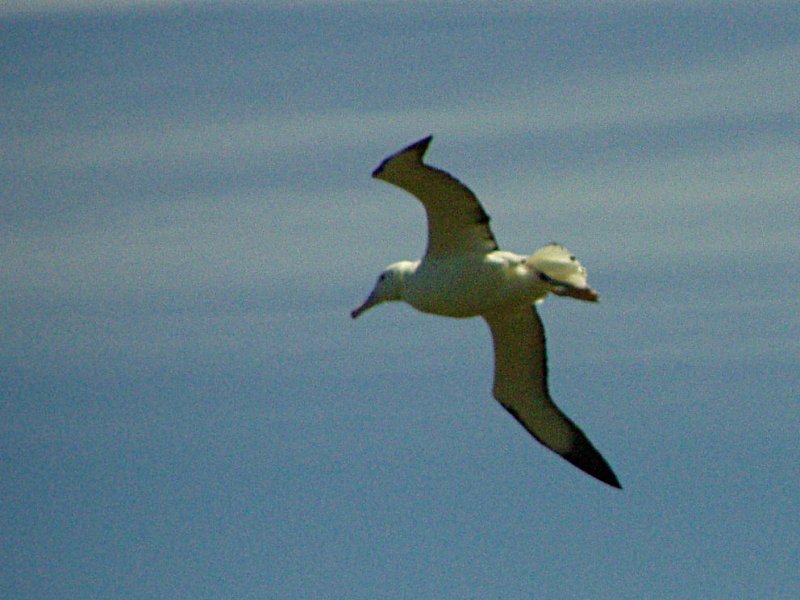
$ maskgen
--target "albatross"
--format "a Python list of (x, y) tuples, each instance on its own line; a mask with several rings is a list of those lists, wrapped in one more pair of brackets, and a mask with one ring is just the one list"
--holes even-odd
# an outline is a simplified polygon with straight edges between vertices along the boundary
[(591, 476), (615, 488), (622, 487), (609, 465), (580, 428), (555, 405), (548, 390), (544, 327), (535, 307), (550, 293), (596, 303), (599, 294), (587, 284), (587, 272), (574, 255), (561, 245), (550, 243), (529, 256), (500, 250), (489, 225), (490, 218), (473, 192), (449, 173), (424, 163), (423, 158), (433, 137), (429, 135), (387, 158), (372, 173), (373, 177), (398, 187), (415, 196), (423, 204), (427, 218), (428, 239), (426, 252), (421, 260), (395, 262), (383, 271), (365, 302), (350, 313), (353, 319), (382, 302), (403, 301), (421, 312), (456, 318), (481, 317), (487, 322), (493, 340), (495, 359), (493, 396), (537, 441)]

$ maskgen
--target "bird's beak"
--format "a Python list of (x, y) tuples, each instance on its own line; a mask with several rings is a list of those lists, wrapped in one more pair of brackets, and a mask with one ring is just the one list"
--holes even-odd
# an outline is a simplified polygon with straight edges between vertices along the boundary
[(560, 296), (568, 296), (580, 300), (591, 302), (599, 302), (599, 293), (592, 288), (586, 287), (581, 288), (563, 285), (564, 286), (557, 286), (552, 289), (553, 293)]
[(351, 312), (351, 317), (354, 319), (358, 318), (361, 314), (367, 310), (380, 302), (377, 297), (373, 291), (368, 297), (365, 302)]

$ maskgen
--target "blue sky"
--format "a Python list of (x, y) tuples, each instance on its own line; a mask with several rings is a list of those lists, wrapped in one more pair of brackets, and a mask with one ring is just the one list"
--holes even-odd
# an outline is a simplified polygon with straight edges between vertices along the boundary
[[(286, 3), (28, 2), (0, 7), (0, 292), (2, 296), (0, 362), (0, 512), (4, 544), (0, 596), (11, 598), (663, 598), (798, 597), (800, 548), (799, 343), (800, 8), (795, 3), (609, 2), (524, 3), (318, 2)], [(579, 255), (603, 301), (594, 306), (552, 297), (540, 308), (548, 334), (552, 394), (610, 461), (625, 490), (604, 487), (540, 446), (491, 398), (491, 342), (483, 321), (433, 318), (399, 305), (382, 306), (353, 323), (349, 317), (386, 263), (419, 256), (424, 247), (424, 214), (411, 197), (368, 176), (386, 155), (432, 132), (428, 161), (457, 175), (481, 197), (502, 248), (527, 253), (555, 239)]]

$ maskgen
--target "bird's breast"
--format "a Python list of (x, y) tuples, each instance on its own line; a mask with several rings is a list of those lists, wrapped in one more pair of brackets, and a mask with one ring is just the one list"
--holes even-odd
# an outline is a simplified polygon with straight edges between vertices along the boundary
[(405, 282), (404, 300), (418, 310), (428, 313), (459, 318), (471, 317), (518, 305), (528, 305), (543, 298), (548, 292), (547, 286), (515, 255), (504, 253), (498, 257), (490, 255), (449, 259), (424, 260), (413, 274)]

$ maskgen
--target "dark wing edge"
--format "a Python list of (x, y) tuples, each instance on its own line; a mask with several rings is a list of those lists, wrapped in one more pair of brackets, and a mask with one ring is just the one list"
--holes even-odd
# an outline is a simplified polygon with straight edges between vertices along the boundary
[[(456, 224), (457, 230), (461, 232), (461, 244), (455, 247), (467, 247), (485, 252), (489, 252), (500, 249), (489, 225), (490, 218), (476, 196), (467, 186), (447, 172), (424, 163), (423, 159), (433, 137), (427, 136), (384, 159), (371, 176), (401, 188), (413, 195), (423, 204), (428, 218), (429, 252), (444, 252), (451, 247), (455, 239), (447, 237), (454, 232), (452, 224)], [(456, 197), (460, 200), (454, 203), (436, 201), (449, 196)], [(451, 227), (436, 226), (449, 220)]]
[[(495, 397), (502, 406), (540, 443), (589, 475), (614, 488), (623, 489), (617, 477), (607, 462), (580, 428), (555, 405), (550, 397), (547, 382), (548, 369), (546, 356), (544, 327), (535, 307), (531, 306), (529, 315), (527, 311), (520, 311), (513, 317), (505, 315), (494, 317), (490, 315), (485, 318), (490, 327), (495, 347)], [(566, 427), (571, 435), (571, 442), (568, 450), (560, 450), (546, 440), (536, 431), (537, 423), (528, 415), (523, 414), (524, 405), (519, 404), (519, 398), (508, 397), (497, 386), (497, 376), (508, 377), (513, 375), (518, 377), (531, 376), (532, 382), (531, 398), (525, 398), (523, 402), (536, 403), (536, 394), (543, 405), (539, 412), (552, 419), (559, 420), (559, 427)], [(500, 373), (501, 369), (498, 363), (498, 357), (504, 353), (518, 351), (528, 360), (529, 371), (525, 373)], [(504, 348), (500, 345), (516, 332), (518, 334), (527, 329), (526, 333), (534, 338), (521, 348)], [(528, 326), (520, 326), (520, 319), (524, 319)]]
[(380, 164), (372, 173), (372, 178), (378, 178), (390, 162), (399, 156), (407, 154), (411, 157), (418, 163), (423, 165), (423, 158), (433, 138), (432, 134), (413, 143), (383, 160)]

